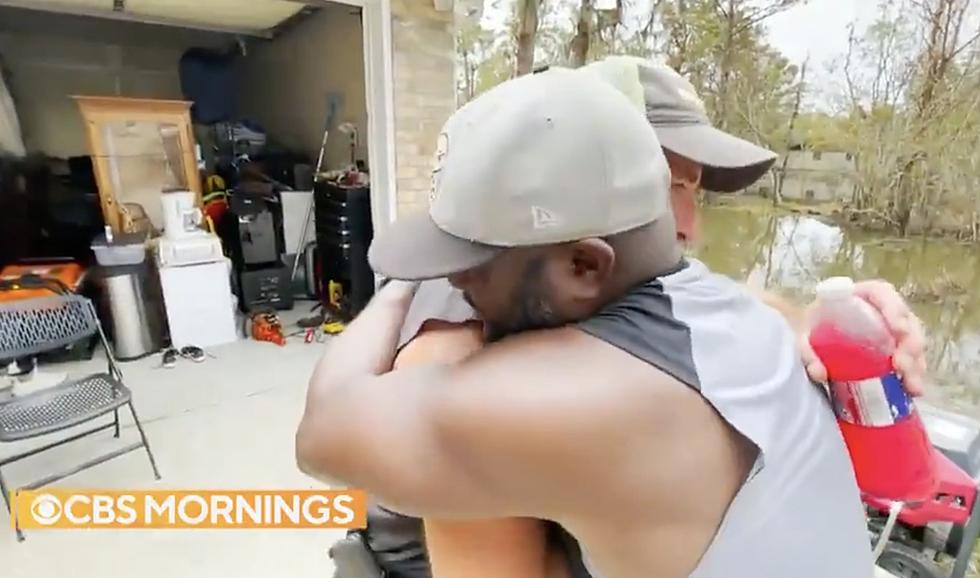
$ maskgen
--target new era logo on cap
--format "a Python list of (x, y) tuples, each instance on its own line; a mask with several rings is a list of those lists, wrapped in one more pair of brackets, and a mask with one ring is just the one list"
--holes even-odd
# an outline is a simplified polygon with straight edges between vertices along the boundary
[(532, 224), (535, 229), (538, 229), (555, 226), (559, 224), (558, 218), (550, 211), (544, 208), (536, 206), (531, 206), (532, 218)]

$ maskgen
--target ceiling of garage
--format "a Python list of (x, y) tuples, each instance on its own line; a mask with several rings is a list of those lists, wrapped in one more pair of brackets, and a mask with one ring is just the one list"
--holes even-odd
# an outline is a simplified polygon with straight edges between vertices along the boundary
[(168, 0), (0, 0), (0, 5), (36, 10), (164, 24), (231, 32), (263, 34), (273, 29), (284, 21), (304, 9), (304, 3), (290, 0)]

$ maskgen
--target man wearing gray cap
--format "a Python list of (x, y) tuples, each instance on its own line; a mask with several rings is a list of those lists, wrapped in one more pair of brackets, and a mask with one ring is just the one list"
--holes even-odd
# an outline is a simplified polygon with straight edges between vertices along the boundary
[[(504, 83), (459, 110), (446, 124), (429, 213), (398, 222), (371, 247), (372, 265), (384, 275), (405, 280), (447, 276), (477, 310), (493, 343), (458, 364), (389, 371), (415, 284), (391, 282), (329, 348), (314, 372), (297, 438), (297, 459), (305, 472), (362, 487), (400, 511), (424, 516), (465, 518), (528, 517), (556, 521), (570, 545), (572, 571), (611, 578), (706, 576), (870, 576), (872, 567), (861, 506), (846, 450), (824, 395), (809, 385), (790, 328), (775, 312), (699, 262), (683, 259), (669, 205), (670, 175), (655, 132), (623, 93), (583, 73), (554, 70)], [(798, 558), (816, 545), (828, 553), (800, 568)]]

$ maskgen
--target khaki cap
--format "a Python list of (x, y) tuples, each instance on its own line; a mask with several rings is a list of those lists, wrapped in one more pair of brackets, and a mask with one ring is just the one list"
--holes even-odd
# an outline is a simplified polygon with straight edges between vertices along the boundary
[(670, 174), (659, 140), (642, 112), (622, 91), (590, 74), (558, 68), (504, 82), (456, 111), (446, 123), (438, 140), (429, 212), (402, 217), (375, 239), (368, 256), (374, 271), (391, 278), (418, 280), (442, 277), (484, 264), (505, 248), (552, 244), (610, 235), (636, 228), (666, 216), (672, 220), (669, 205)]
[[(713, 127), (702, 102), (691, 83), (667, 65), (656, 61), (630, 56), (612, 56), (587, 66), (582, 70), (591, 70), (628, 93), (635, 99), (635, 85), (623, 82), (623, 78), (635, 74), (641, 87), (647, 118), (655, 130), (664, 148), (702, 165), (702, 188), (719, 192), (734, 192), (745, 188), (760, 179), (777, 159), (776, 153)], [(629, 68), (635, 72), (626, 73)]]

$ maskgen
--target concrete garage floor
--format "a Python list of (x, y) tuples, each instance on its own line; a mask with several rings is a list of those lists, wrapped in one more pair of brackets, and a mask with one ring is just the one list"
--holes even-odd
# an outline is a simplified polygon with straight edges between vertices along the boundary
[[(299, 472), (294, 463), (293, 436), (302, 409), (307, 381), (325, 344), (305, 344), (296, 336), (284, 347), (249, 340), (210, 349), (213, 357), (200, 364), (181, 359), (174, 369), (159, 368), (159, 356), (121, 364), (124, 380), (131, 389), (163, 479), (155, 481), (144, 451), (135, 451), (56, 483), (62, 487), (100, 488), (275, 489), (317, 489), (323, 486)], [(205, 578), (328, 578), (334, 572), (326, 550), (343, 531), (297, 530), (154, 530), (28, 531), (26, 541), (17, 544), (6, 510), (0, 506), (0, 576), (7, 578)], [(139, 438), (131, 419), (125, 419), (120, 441), (113, 439), (111, 429), (3, 468), (4, 477), (12, 487), (29, 481)], [(105, 369), (100, 351), (92, 361), (46, 366), (51, 371), (65, 370), (75, 374)], [(0, 456), (7, 456), (30, 447), (24, 443), (0, 445)], [(299, 305), (290, 318), (306, 312), (307, 307)]]

